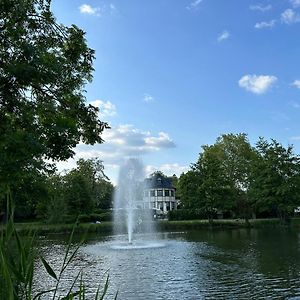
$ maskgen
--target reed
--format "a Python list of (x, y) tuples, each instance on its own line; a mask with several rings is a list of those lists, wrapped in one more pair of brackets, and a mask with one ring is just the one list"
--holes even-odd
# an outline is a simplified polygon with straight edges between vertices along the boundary
[[(11, 300), (40, 300), (44, 299), (61, 300), (71, 300), (75, 299), (82, 300), (86, 299), (87, 290), (82, 277), (82, 271), (79, 272), (68, 290), (62, 296), (60, 287), (63, 285), (62, 276), (67, 268), (76, 256), (81, 245), (80, 242), (73, 251), (71, 246), (76, 225), (73, 226), (60, 270), (56, 273), (44, 257), (38, 255), (35, 245), (35, 233), (31, 231), (27, 234), (25, 238), (20, 235), (17, 230), (13, 218), (13, 213), (12, 200), (9, 192), (7, 195), (7, 205), (8, 219), (6, 225), (2, 228), (0, 238), (0, 299)], [(41, 261), (47, 273), (55, 282), (54, 286), (49, 289), (37, 292), (33, 290), (33, 281), (35, 270), (34, 266), (37, 259)], [(99, 285), (93, 299), (97, 300), (104, 299), (107, 294), (109, 283), (109, 275), (107, 275), (104, 286)], [(114, 298), (117, 299), (117, 292)]]

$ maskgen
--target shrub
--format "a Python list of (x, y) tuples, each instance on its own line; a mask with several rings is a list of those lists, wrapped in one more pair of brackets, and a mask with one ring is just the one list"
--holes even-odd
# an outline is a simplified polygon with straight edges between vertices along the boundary
[(190, 220), (203, 219), (207, 218), (206, 213), (204, 210), (200, 209), (179, 209), (177, 210), (169, 211), (168, 215), (168, 219), (171, 221), (184, 220)]

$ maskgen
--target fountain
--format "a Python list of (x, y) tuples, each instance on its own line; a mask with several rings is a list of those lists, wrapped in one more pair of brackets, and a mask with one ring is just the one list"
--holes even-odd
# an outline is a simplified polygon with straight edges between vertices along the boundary
[(164, 246), (160, 243), (155, 241), (148, 241), (144, 240), (145, 234), (146, 232), (148, 236), (154, 236), (154, 230), (152, 212), (148, 202), (143, 202), (144, 182), (144, 167), (140, 160), (132, 158), (127, 160), (121, 168), (119, 173), (118, 184), (114, 198), (114, 233), (118, 238), (120, 235), (125, 233), (127, 237), (125, 241), (118, 241), (112, 245), (112, 248), (117, 249), (130, 249), (159, 247)]

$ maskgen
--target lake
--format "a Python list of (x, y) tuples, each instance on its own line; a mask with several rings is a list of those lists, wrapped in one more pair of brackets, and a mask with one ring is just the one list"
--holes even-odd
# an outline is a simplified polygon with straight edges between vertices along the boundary
[[(64, 285), (69, 286), (73, 278), (83, 267), (84, 279), (91, 296), (96, 290), (99, 283), (104, 284), (106, 273), (110, 276), (109, 294), (107, 299), (113, 299), (113, 295), (118, 291), (118, 299), (230, 299), (300, 299), (300, 231), (296, 229), (276, 228), (264, 229), (220, 229), (161, 233), (156, 237), (154, 247), (143, 249), (114, 249), (113, 245), (116, 238), (112, 236), (88, 235), (78, 254), (64, 276)], [(40, 239), (40, 250), (53, 267), (58, 270), (63, 258), (66, 245), (65, 239), (60, 236), (51, 236)], [(51, 286), (52, 282), (40, 267), (36, 277), (37, 286), (45, 288)], [(141, 239), (155, 241), (153, 236), (143, 235)], [(124, 239), (124, 235), (117, 238)]]

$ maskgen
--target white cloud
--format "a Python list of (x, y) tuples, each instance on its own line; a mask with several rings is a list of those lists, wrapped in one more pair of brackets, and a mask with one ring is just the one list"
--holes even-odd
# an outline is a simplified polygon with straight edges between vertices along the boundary
[(300, 80), (296, 80), (291, 84), (294, 86), (298, 88), (299, 90), (300, 88)]
[(291, 140), (296, 141), (300, 141), (300, 136), (294, 136), (290, 138)]
[(152, 95), (145, 93), (143, 99), (144, 102), (153, 102), (154, 101), (154, 97)]
[(254, 10), (264, 12), (272, 9), (272, 6), (270, 4), (265, 6), (258, 4), (256, 5), (252, 5), (248, 8), (250, 8), (250, 10)]
[(295, 8), (300, 6), (300, 0), (290, 0), (290, 4), (291, 3), (294, 8), (295, 6)]
[(87, 4), (83, 4), (79, 7), (80, 13), (85, 14), (99, 16), (101, 15), (101, 9), (98, 7), (92, 7), (91, 5)]
[(277, 80), (277, 77), (269, 75), (258, 75), (260, 76), (254, 75), (245, 75), (238, 81), (239, 85), (241, 88), (245, 88), (246, 90), (256, 94), (262, 94), (269, 90), (272, 86)]
[(286, 24), (291, 24), (295, 23), (300, 22), (300, 15), (297, 13), (292, 9), (286, 9), (281, 15), (281, 21)]
[(76, 147), (75, 152), (77, 156), (85, 158), (96, 157), (100, 157), (105, 163), (114, 164), (119, 164), (125, 158), (136, 156), (141, 156), (148, 153), (161, 151), (159, 150), (174, 148), (175, 144), (166, 132), (160, 132), (156, 135), (151, 134), (151, 132), (138, 129), (131, 125), (127, 124), (123, 124), (104, 131), (102, 138), (106, 141), (102, 144), (97, 144), (93, 146), (84, 145), (82, 144)]
[(146, 145), (150, 146), (148, 147), (161, 148), (167, 148), (174, 147), (174, 144), (167, 133), (162, 132), (158, 132), (158, 137), (151, 136), (147, 137), (144, 138)]
[(109, 101), (97, 100), (93, 100), (95, 101), (90, 102), (90, 104), (98, 108), (99, 108), (99, 117), (102, 118), (109, 116), (108, 117), (116, 115), (116, 106)]
[(270, 28), (274, 27), (276, 22), (276, 20), (272, 19), (274, 20), (272, 20), (268, 22), (263, 21), (263, 22), (256, 23), (254, 27), (257, 29)]
[(220, 42), (221, 42), (229, 38), (230, 37), (230, 33), (226, 30), (224, 30), (218, 37), (217, 39), (219, 43)]
[(196, 0), (192, 1), (187, 7), (186, 5), (186, 9), (191, 10), (196, 10), (200, 4), (203, 0)]
[[(76, 167), (76, 162), (80, 157), (85, 159), (97, 157), (102, 160), (106, 169), (105, 170), (115, 184), (116, 182), (118, 167), (127, 159), (131, 157), (139, 157), (139, 158), (148, 153), (158, 152), (167, 149), (176, 147), (175, 144), (166, 132), (159, 132), (157, 136), (148, 131), (143, 131), (134, 127), (134, 126), (127, 124), (123, 124), (104, 131), (102, 135), (105, 142), (102, 144), (89, 145), (81, 144), (75, 148), (75, 157), (66, 161), (57, 163), (59, 171)], [(165, 165), (163, 170), (167, 170), (167, 165)], [(176, 164), (172, 167), (175, 171)], [(180, 170), (180, 166), (178, 166), (178, 170)]]
[(163, 164), (159, 166), (149, 165), (146, 166), (145, 171), (147, 176), (148, 176), (154, 172), (156, 171), (160, 171), (164, 173), (164, 174), (168, 176), (172, 176), (174, 174), (179, 177), (182, 173), (186, 172), (190, 169), (189, 168), (188, 166), (182, 166), (177, 163), (173, 163), (169, 164)]

